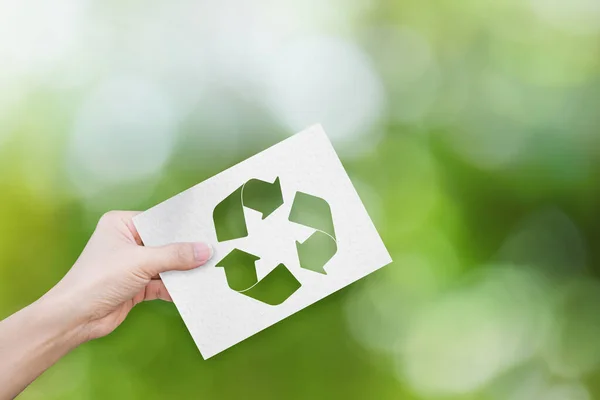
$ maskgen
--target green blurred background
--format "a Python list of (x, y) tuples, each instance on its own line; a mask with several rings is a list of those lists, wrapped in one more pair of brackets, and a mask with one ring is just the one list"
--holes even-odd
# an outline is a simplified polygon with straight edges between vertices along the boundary
[(600, 397), (600, 157), (600, 2), (596, 0), (176, 0), (172, 1), (110, 0), (0, 0), (0, 317), (4, 317), (38, 298), (63, 276), (78, 256), (101, 214), (110, 209), (146, 209), (316, 122), (323, 123), (394, 259), (393, 264), (208, 361), (203, 361), (172, 304), (155, 302), (139, 305), (115, 333), (74, 350), (24, 392), (22, 399), (366, 399), (586, 400)]

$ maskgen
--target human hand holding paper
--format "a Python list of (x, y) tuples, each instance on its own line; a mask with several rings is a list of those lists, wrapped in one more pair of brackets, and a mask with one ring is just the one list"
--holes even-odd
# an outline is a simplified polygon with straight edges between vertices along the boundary
[(132, 218), (140, 212), (109, 212), (102, 217), (92, 237), (76, 263), (66, 276), (47, 295), (67, 298), (73, 301), (71, 311), (85, 321), (82, 330), (85, 340), (101, 337), (110, 333), (122, 322), (133, 307), (142, 301), (159, 299), (171, 302), (171, 298), (158, 274), (170, 270), (188, 270), (204, 264), (212, 255), (212, 248), (205, 243), (178, 243), (155, 248), (142, 246), (142, 242), (132, 222)]
[(120, 325), (134, 306), (142, 301), (158, 299), (171, 301), (171, 297), (158, 277), (159, 273), (172, 270), (189, 270), (204, 264), (212, 255), (212, 247), (203, 243), (180, 243), (159, 247), (144, 247), (131, 220), (138, 212), (109, 212), (101, 218), (94, 233), (76, 263), (61, 281), (45, 295), (33, 304), (0, 322), (0, 398), (13, 398), (45, 370), (73, 348), (86, 341), (107, 335)]
[[(111, 212), (102, 217), (92, 237), (73, 267), (58, 284), (39, 300), (0, 323), (0, 399), (14, 397), (58, 359), (83, 342), (109, 334), (124, 320), (133, 307), (141, 301), (159, 299), (170, 301), (173, 294), (182, 317), (204, 357), (208, 358), (222, 351), (390, 263), (391, 258), (325, 133), (320, 126), (314, 126), (203, 182), (181, 194), (141, 214), (134, 212)], [(213, 255), (212, 246), (194, 241), (200, 240), (215, 244), (215, 260), (208, 262)], [(207, 268), (193, 269), (207, 262)], [(158, 274), (164, 278), (170, 295)]]

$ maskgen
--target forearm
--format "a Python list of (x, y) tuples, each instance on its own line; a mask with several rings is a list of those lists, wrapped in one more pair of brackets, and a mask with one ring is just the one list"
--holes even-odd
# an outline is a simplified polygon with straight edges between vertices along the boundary
[(132, 221), (137, 212), (111, 212), (102, 217), (93, 235), (75, 264), (64, 278), (42, 298), (26, 308), (0, 322), (0, 400), (8, 399), (16, 396), (29, 384), (65, 354), (85, 341), (104, 336), (110, 333), (122, 322), (134, 305), (144, 300), (161, 299), (171, 301), (170, 296), (161, 280), (152, 278), (163, 272), (176, 270), (187, 271), (206, 263), (213, 254), (211, 247), (204, 243), (176, 243), (160, 247), (144, 247)]
[(46, 296), (29, 306), (0, 322), (0, 399), (9, 399), (15, 397), (29, 384), (60, 358), (81, 343), (81, 336), (78, 322), (68, 312), (67, 304), (57, 298)]

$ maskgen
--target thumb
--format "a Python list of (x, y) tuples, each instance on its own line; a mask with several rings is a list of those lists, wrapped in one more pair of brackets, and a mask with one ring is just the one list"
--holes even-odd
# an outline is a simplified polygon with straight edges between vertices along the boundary
[(204, 243), (198, 242), (196, 243), (179, 243), (171, 244), (159, 247), (147, 247), (143, 248), (145, 256), (141, 266), (143, 271), (151, 276), (157, 275), (159, 273), (174, 270), (180, 270), (180, 271), (192, 269), (204, 264), (213, 256), (213, 250), (211, 246)]

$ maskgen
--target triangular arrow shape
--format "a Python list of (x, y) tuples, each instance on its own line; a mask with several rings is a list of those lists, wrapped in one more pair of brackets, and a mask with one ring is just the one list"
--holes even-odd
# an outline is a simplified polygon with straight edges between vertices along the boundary
[(220, 242), (242, 238), (248, 236), (248, 232), (245, 219), (243, 208), (247, 207), (261, 213), (264, 220), (283, 204), (283, 199), (279, 177), (272, 183), (267, 182), (257, 179), (251, 179), (237, 189), (218, 204), (213, 211), (213, 218), (217, 239)]
[(326, 274), (324, 267), (335, 254), (337, 251), (337, 245), (331, 210), (329, 205), (324, 199), (301, 192), (296, 192), (291, 211), (290, 210), (289, 221), (310, 227), (316, 230), (309, 238), (302, 243), (298, 242), (296, 244), (301, 267), (319, 273)]
[(277, 177), (273, 183), (266, 182), (258, 179), (251, 179), (243, 186), (243, 205), (249, 208), (262, 213), (262, 219), (265, 219), (283, 204), (283, 199), (279, 177)]
[(224, 268), (228, 284), (230, 288), (236, 291), (243, 291), (248, 289), (255, 285), (258, 281), (255, 262), (261, 258), (238, 249), (234, 249), (226, 256), (216, 264), (216, 267), (220, 267)]

